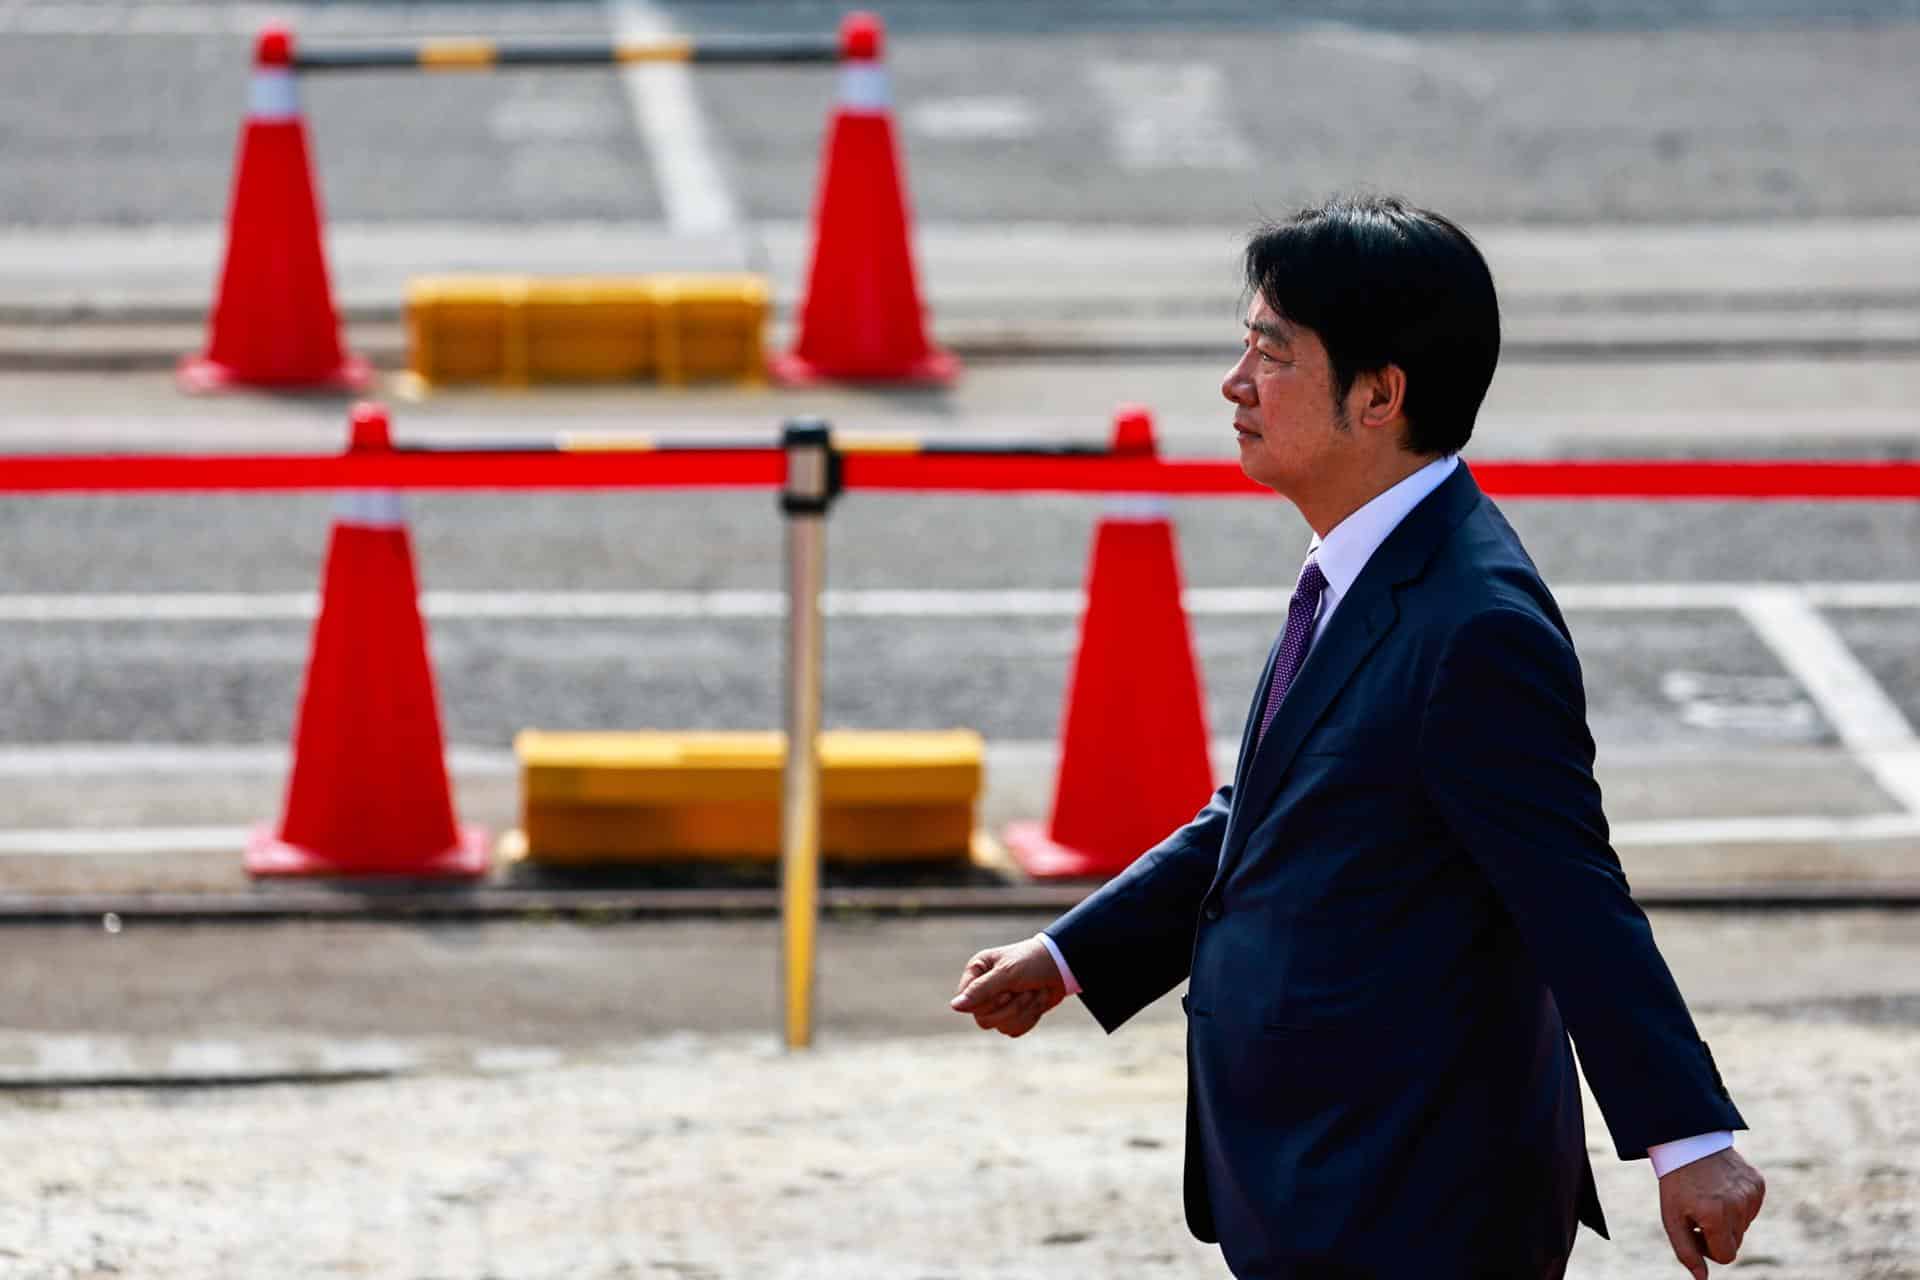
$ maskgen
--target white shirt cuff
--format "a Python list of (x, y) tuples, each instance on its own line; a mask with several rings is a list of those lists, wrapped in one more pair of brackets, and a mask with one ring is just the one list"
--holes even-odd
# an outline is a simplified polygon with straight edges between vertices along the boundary
[(1079, 994), (1082, 988), (1074, 976), (1063, 955), (1055, 943), (1045, 932), (1037, 935), (1054, 962), (1065, 984), (1067, 995), (1071, 996)]
[(1731, 1147), (1733, 1143), (1733, 1134), (1727, 1131), (1719, 1131), (1650, 1146), (1648, 1156), (1657, 1177), (1662, 1177), (1671, 1171)]

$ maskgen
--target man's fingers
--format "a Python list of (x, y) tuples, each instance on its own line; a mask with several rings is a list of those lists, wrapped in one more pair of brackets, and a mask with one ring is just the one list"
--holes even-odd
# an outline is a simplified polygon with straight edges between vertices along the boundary
[(975, 1014), (975, 1022), (981, 1029), (1004, 1031), (1024, 1018), (1031, 1017), (1036, 1020), (1039, 1013), (1044, 1012), (1045, 1004), (1038, 992), (1008, 992), (996, 997), (991, 1007)]
[(1733, 1262), (1738, 1251), (1739, 1243), (1738, 1236), (1724, 1214), (1698, 1224), (1700, 1236), (1704, 1239), (1706, 1256), (1715, 1262), (1724, 1265)]
[(1011, 1038), (1018, 1038), (1034, 1028), (1047, 1010), (1044, 1005), (1037, 1003), (1030, 1008), (1026, 1008), (1014, 1019), (998, 1028), (1002, 1034)]
[(998, 967), (998, 956), (993, 953), (984, 953), (970, 962), (963, 974), (962, 985), (950, 1004), (953, 1009), (962, 1012), (974, 1012), (994, 997), (1010, 990), (1011, 976), (1008, 968)]
[(995, 1029), (1011, 1016), (1016, 1006), (1017, 996), (1011, 992), (1001, 992), (992, 996), (972, 1011), (977, 1026), (984, 1030)]
[(1050, 1007), (1041, 992), (1024, 992), (1010, 1004), (1003, 1017), (993, 1029), (1011, 1038), (1018, 1038), (1033, 1028)]
[(1708, 1280), (1708, 1270), (1698, 1240), (1687, 1222), (1663, 1214), (1663, 1222), (1673, 1251), (1678, 1261), (1698, 1280)]
[(965, 966), (955, 992), (956, 998), (973, 981), (991, 969), (996, 958), (996, 952), (985, 951), (976, 954)]

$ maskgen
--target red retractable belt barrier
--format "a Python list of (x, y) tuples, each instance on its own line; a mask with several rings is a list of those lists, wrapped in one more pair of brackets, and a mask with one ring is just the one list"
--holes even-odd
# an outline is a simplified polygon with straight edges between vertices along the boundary
[(415, 489), (774, 488), (784, 483), (785, 455), (773, 447), (749, 450), (594, 451), (586, 452), (447, 451), (353, 455), (223, 455), (75, 456), (37, 455), (0, 458), (0, 492), (276, 491), (366, 488)]
[[(408, 451), (379, 455), (19, 455), (0, 458), (0, 493), (152, 491), (275, 491), (378, 487), (401, 489), (777, 488), (785, 482), (785, 455), (771, 445), (764, 449), (492, 449)], [(1469, 464), (1484, 491), (1508, 499), (1827, 500), (1920, 499), (1920, 461), (1642, 460), (1574, 461), (1488, 460)], [(1271, 492), (1246, 479), (1235, 461), (1129, 456), (875, 452), (843, 455), (845, 489), (902, 492), (1159, 494), (1176, 497), (1272, 497)]]
[[(1725, 499), (1920, 499), (1920, 462), (1803, 462), (1764, 460), (1712, 461), (1623, 460), (1619, 461), (1494, 461), (1470, 461), (1470, 470), (1485, 493), (1504, 498)], [(1200, 497), (1270, 497), (1272, 492), (1246, 478), (1235, 461), (1098, 457), (1089, 459), (975, 455), (853, 454), (844, 459), (846, 488), (891, 491), (1038, 491), (1068, 493), (1135, 492)]]

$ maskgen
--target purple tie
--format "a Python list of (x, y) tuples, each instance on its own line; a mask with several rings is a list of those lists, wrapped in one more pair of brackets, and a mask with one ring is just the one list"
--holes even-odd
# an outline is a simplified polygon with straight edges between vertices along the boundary
[(1302, 666), (1313, 631), (1314, 621), (1323, 592), (1328, 584), (1315, 559), (1310, 555), (1305, 561), (1289, 604), (1287, 618), (1256, 742), (1256, 750), (1263, 740), (1289, 688)]

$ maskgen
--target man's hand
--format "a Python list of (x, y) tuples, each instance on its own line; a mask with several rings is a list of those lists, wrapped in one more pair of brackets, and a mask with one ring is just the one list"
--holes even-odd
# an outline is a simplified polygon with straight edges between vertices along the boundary
[(1707, 1259), (1723, 1264), (1733, 1263), (1747, 1229), (1760, 1210), (1766, 1189), (1763, 1176), (1731, 1147), (1673, 1170), (1658, 1180), (1662, 1220), (1676, 1258), (1699, 1280), (1708, 1280)]
[(982, 1030), (997, 1030), (1010, 1037), (1019, 1037), (1031, 1029), (1045, 1013), (1060, 1003), (1066, 996), (1065, 982), (1046, 947), (1037, 936), (1022, 942), (978, 952), (967, 964), (950, 1007), (958, 1012), (971, 1014)]

